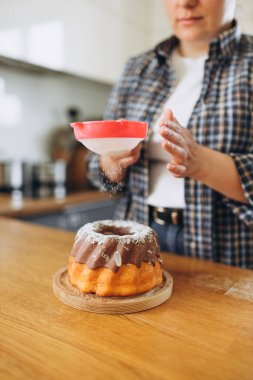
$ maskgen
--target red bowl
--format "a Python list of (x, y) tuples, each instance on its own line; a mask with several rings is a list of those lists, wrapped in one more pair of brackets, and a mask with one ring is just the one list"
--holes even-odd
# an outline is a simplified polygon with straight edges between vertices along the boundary
[(77, 140), (83, 139), (106, 138), (139, 138), (144, 139), (146, 136), (148, 127), (148, 123), (144, 122), (134, 121), (130, 121), (123, 119), (118, 120), (94, 121), (81, 122), (77, 122), (71, 123), (71, 127), (73, 127), (75, 136)]

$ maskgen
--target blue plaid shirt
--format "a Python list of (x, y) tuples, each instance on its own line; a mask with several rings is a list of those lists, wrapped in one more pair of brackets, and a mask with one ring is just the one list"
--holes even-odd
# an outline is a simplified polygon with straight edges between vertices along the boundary
[[(195, 105), (187, 127), (198, 143), (229, 155), (233, 158), (241, 179), (243, 189), (248, 205), (229, 199), (201, 183), (190, 178), (185, 178), (184, 242), (186, 255), (204, 258), (232, 265), (253, 268), (253, 126), (252, 122), (253, 80), (253, 37), (242, 35), (235, 20), (232, 27), (210, 43), (208, 57), (205, 63), (201, 94)], [(88, 159), (90, 180), (99, 188), (106, 191), (122, 192), (115, 218), (135, 220), (148, 225), (149, 219), (149, 208), (146, 201), (149, 190), (149, 162), (147, 154), (147, 144), (153, 124), (161, 113), (164, 104), (173, 91), (175, 76), (169, 64), (168, 58), (178, 43), (177, 38), (173, 36), (155, 47), (156, 48), (129, 60), (121, 77), (114, 87), (105, 114), (106, 119), (125, 118), (131, 120), (140, 120), (149, 122), (148, 136), (144, 144), (139, 161), (129, 169), (127, 177), (124, 182), (117, 184), (110, 183), (100, 169), (98, 156), (91, 154)]]

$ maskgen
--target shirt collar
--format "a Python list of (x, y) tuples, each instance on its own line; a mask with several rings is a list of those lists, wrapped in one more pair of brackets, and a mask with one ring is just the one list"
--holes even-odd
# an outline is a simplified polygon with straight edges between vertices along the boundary
[(228, 56), (232, 54), (234, 52), (234, 48), (238, 41), (239, 41), (241, 34), (240, 28), (236, 20), (233, 20), (232, 24), (230, 28), (219, 35), (218, 37), (211, 41), (209, 48), (209, 58), (216, 58)]
[[(231, 55), (233, 51), (236, 44), (240, 38), (241, 34), (240, 28), (236, 20), (233, 20), (231, 27), (227, 30), (223, 32), (216, 38), (211, 41), (209, 48), (209, 58), (217, 58), (226, 56)], [(173, 35), (173, 36), (166, 40), (158, 44), (155, 48), (155, 53), (158, 60), (160, 64), (164, 64), (174, 48), (180, 43), (177, 37)]]

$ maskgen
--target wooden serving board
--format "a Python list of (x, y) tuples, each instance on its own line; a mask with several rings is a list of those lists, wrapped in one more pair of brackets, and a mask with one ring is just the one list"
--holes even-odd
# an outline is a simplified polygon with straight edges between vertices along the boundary
[(53, 278), (53, 289), (57, 298), (64, 303), (72, 307), (77, 309), (96, 313), (111, 314), (120, 314), (133, 313), (150, 309), (159, 305), (169, 299), (172, 293), (173, 283), (173, 279), (169, 272), (164, 271), (163, 276), (163, 281), (161, 286), (155, 288), (148, 292), (136, 296), (126, 297), (102, 297), (92, 294), (84, 294), (76, 288), (71, 285), (68, 278), (67, 267), (65, 267), (56, 272)]

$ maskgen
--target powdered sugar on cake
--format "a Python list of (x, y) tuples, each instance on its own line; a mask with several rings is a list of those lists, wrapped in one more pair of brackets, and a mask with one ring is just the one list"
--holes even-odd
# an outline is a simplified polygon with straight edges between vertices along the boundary
[[(76, 236), (76, 240), (78, 241), (85, 238), (92, 244), (96, 243), (102, 246), (109, 237), (115, 240), (123, 240), (127, 244), (133, 243), (137, 244), (142, 243), (148, 238), (150, 241), (154, 239), (154, 234), (153, 230), (149, 227), (138, 223), (133, 221), (123, 221), (104, 220), (102, 221), (97, 221), (92, 223), (88, 223), (79, 229)], [(120, 235), (107, 233), (99, 232), (106, 227), (127, 229), (129, 234), (122, 234)]]

